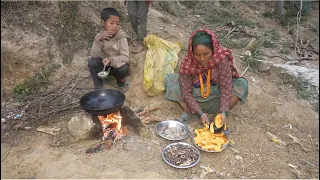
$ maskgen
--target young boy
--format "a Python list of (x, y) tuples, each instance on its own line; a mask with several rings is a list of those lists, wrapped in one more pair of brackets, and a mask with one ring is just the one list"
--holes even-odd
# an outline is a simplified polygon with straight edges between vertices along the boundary
[(104, 28), (102, 32), (96, 35), (91, 49), (91, 57), (88, 62), (88, 66), (93, 80), (95, 89), (103, 89), (103, 79), (99, 78), (97, 74), (102, 71), (106, 64), (106, 70), (110, 67), (110, 75), (115, 76), (117, 84), (119, 87), (120, 91), (125, 92), (128, 88), (128, 84), (126, 78), (129, 71), (129, 51), (127, 39), (125, 32), (120, 28), (120, 13), (116, 9), (112, 8), (104, 8), (101, 13), (101, 22)]

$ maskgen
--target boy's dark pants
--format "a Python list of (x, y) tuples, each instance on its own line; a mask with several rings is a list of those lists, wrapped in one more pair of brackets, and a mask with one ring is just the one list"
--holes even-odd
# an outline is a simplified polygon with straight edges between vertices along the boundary
[[(99, 78), (97, 74), (103, 70), (104, 66), (102, 62), (102, 58), (90, 58), (88, 62), (88, 65), (90, 72), (92, 78), (94, 83), (94, 88), (97, 89), (101, 89), (103, 86), (103, 80), (100, 78)], [(128, 64), (124, 64), (124, 65), (118, 68), (116, 68), (110, 67), (110, 75), (115, 77), (118, 85), (120, 85), (124, 83), (123, 80), (126, 75), (127, 77), (127, 75), (129, 71), (129, 66)], [(106, 67), (106, 71), (108, 68), (109, 67)]]

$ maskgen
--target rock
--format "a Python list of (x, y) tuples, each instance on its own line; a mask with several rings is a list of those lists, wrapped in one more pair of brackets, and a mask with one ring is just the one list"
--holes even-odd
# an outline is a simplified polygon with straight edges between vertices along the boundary
[(247, 56), (251, 57), (251, 52), (248, 50), (247, 49), (244, 53), (245, 56)]
[(214, 6), (218, 8), (222, 7), (221, 6), (221, 5), (219, 1), (214, 1)]
[(96, 123), (98, 122), (93, 122), (91, 115), (87, 114), (82, 114), (72, 117), (68, 124), (68, 129), (72, 136), (79, 139), (91, 139), (94, 137), (95, 137), (100, 133), (99, 130), (101, 127), (99, 129), (100, 124)]
[(194, 174), (192, 174), (189, 179), (201, 179), (198, 175)]
[(302, 78), (306, 82), (311, 85), (319, 87), (319, 70), (293, 65), (277, 64), (273, 64), (270, 69), (270, 70), (272, 73), (281, 74), (285, 73), (295, 78)]
[(272, 64), (271, 63), (261, 62), (260, 67), (258, 69), (259, 72), (266, 72), (270, 71)]
[(237, 154), (241, 154), (240, 153), (237, 149), (233, 148), (231, 148), (232, 151)]
[(150, 12), (150, 15), (151, 13), (154, 17), (159, 18), (164, 18), (164, 15), (157, 11), (157, 10), (149, 8)]
[(183, 10), (187, 8), (179, 2), (177, 0), (177, 4), (182, 10), (183, 8)]
[(238, 155), (235, 156), (236, 160), (241, 161), (239, 162), (243, 163), (243, 159), (242, 156)]

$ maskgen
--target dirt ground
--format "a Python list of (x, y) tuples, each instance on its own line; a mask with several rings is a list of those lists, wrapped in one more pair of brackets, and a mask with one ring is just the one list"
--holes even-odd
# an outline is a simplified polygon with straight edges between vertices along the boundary
[[(131, 178), (166, 179), (186, 178), (190, 179), (213, 178), (233, 179), (240, 178), (289, 179), (304, 178), (319, 179), (319, 113), (313, 110), (307, 101), (297, 98), (296, 91), (289, 85), (281, 84), (281, 78), (273, 74), (263, 73), (255, 73), (249, 70), (243, 75), (249, 80), (249, 94), (246, 103), (237, 105), (230, 113), (229, 127), (231, 131), (230, 138), (235, 142), (220, 153), (213, 153), (201, 152), (201, 158), (200, 163), (190, 169), (177, 169), (169, 166), (162, 160), (161, 153), (162, 149), (171, 142), (158, 136), (154, 130), (156, 123), (147, 124), (149, 133), (142, 136), (132, 135), (124, 137), (113, 145), (110, 150), (105, 150), (89, 156), (84, 152), (92, 145), (100, 141), (99, 139), (87, 140), (76, 140), (69, 134), (66, 126), (72, 116), (84, 111), (80, 108), (69, 112), (64, 112), (54, 119), (45, 124), (46, 127), (57, 127), (62, 129), (54, 136), (36, 131), (36, 127), (22, 131), (17, 131), (14, 137), (9, 141), (1, 141), (1, 178), (85, 178), (96, 179), (103, 178), (114, 179)], [(139, 54), (130, 54), (131, 73), (129, 77), (130, 89), (125, 93), (126, 97), (125, 106), (136, 107), (160, 106), (159, 110), (152, 113), (164, 119), (175, 119), (184, 111), (175, 103), (164, 99), (163, 94), (148, 98), (143, 88), (143, 74), (145, 51)], [(166, 21), (151, 13), (148, 20), (148, 33), (157, 35), (164, 39), (175, 41), (181, 40), (184, 47), (192, 30), (191, 22), (197, 22), (197, 17), (190, 12), (187, 16), (180, 18), (164, 13)], [(86, 51), (76, 53), (70, 67), (62, 67), (53, 78), (57, 85), (65, 84), (57, 80), (61, 79), (67, 79), (78, 73), (84, 80), (77, 86), (84, 88), (92, 87), (93, 85), (88, 73)], [(243, 12), (247, 12), (247, 16), (257, 21), (266, 21), (264, 29), (280, 27), (275, 21), (263, 17), (253, 9), (239, 2), (237, 9)], [(233, 50), (240, 75), (246, 68), (239, 60), (241, 50)], [(319, 25), (319, 3), (316, 4), (311, 16)], [(186, 122), (190, 130), (201, 127), (198, 121)], [(300, 33), (305, 37), (319, 37), (314, 33), (306, 30)], [(270, 132), (278, 137), (278, 142), (274, 141), (266, 135)], [(287, 34), (287, 29), (278, 29), (283, 34)], [(206, 172), (204, 167), (209, 167), (214, 171)], [(184, 141), (192, 144), (192, 140), (188, 137)], [(78, 69), (77, 72), (68, 71), (69, 68)], [(185, 53), (185, 49), (178, 55), (182, 57)], [(319, 62), (313, 62), (316, 69)], [(286, 142), (283, 146), (280, 142)]]

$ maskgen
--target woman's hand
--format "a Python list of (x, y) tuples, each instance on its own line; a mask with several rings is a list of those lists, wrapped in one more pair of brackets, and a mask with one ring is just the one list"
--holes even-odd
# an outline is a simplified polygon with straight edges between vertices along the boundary
[(107, 66), (108, 65), (112, 62), (111, 61), (109, 58), (106, 58), (102, 60), (102, 63)]
[(225, 113), (221, 113), (222, 124), (225, 125), (227, 125), (227, 118)]
[(204, 113), (203, 113), (200, 118), (200, 120), (203, 125), (208, 124), (209, 124), (209, 120), (206, 114)]

